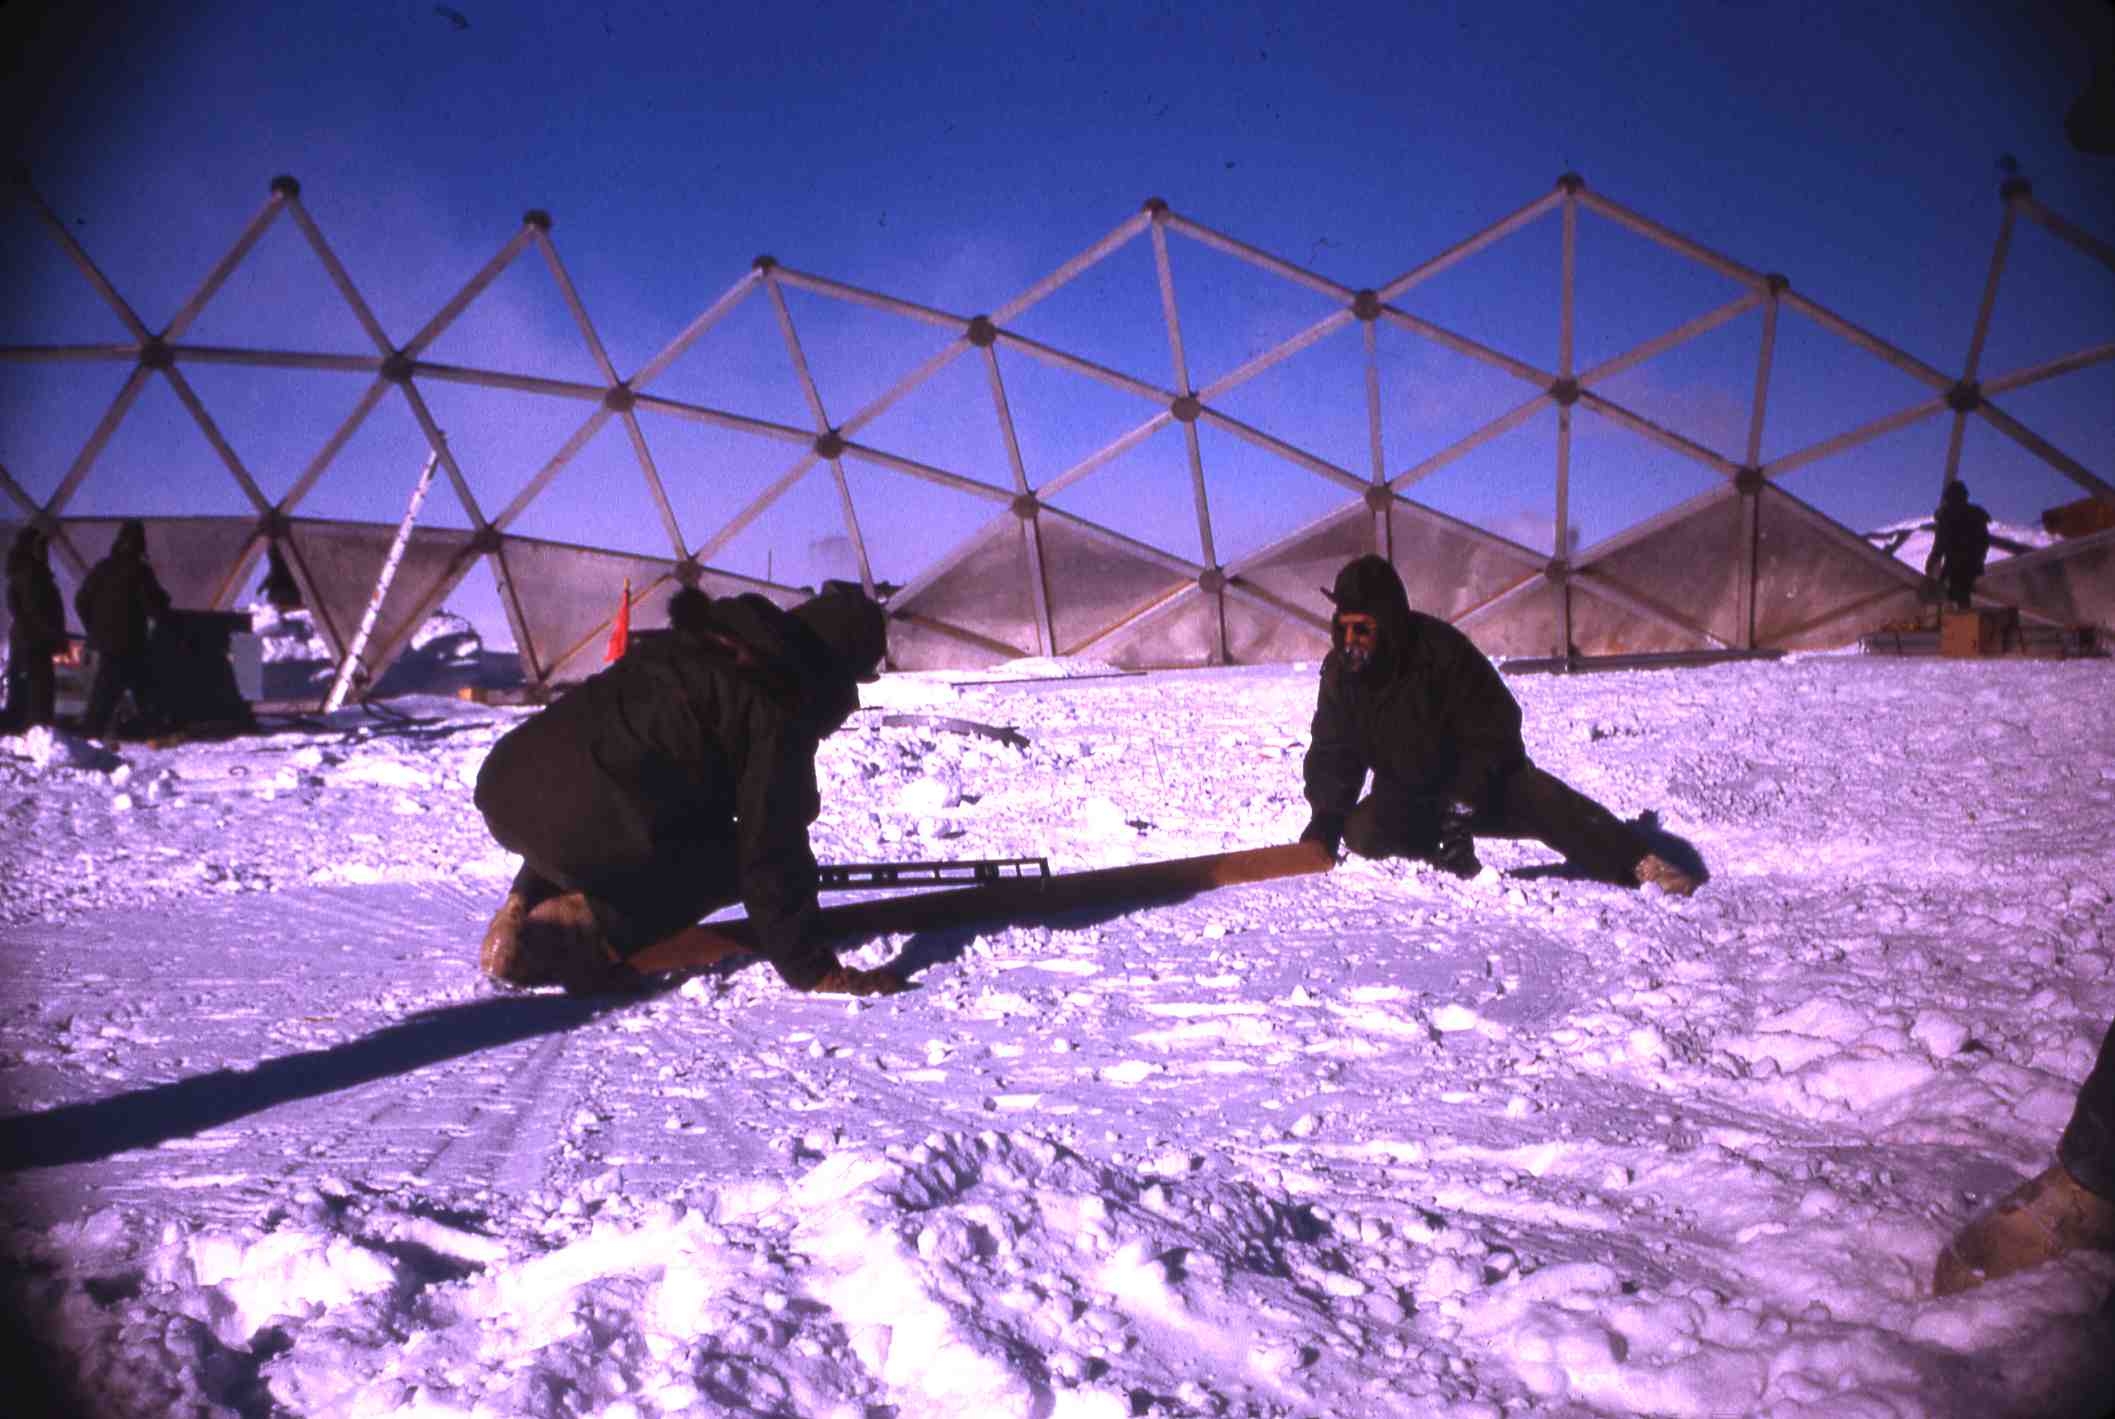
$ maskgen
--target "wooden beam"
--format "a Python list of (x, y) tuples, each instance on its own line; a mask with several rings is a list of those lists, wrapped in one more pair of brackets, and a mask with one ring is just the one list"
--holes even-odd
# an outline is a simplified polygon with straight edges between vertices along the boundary
[[(1334, 856), (1316, 843), (1293, 844), (1061, 874), (1045, 878), (1021, 878), (961, 889), (911, 894), (825, 908), (820, 914), (819, 936), (833, 942), (850, 943), (889, 933), (1043, 919), (1062, 912), (1099, 909), (1124, 910), (1183, 900), (1221, 887), (1327, 872), (1334, 866)], [(690, 927), (652, 945), (630, 958), (629, 965), (641, 974), (701, 968), (758, 950), (756, 932), (746, 919)]]

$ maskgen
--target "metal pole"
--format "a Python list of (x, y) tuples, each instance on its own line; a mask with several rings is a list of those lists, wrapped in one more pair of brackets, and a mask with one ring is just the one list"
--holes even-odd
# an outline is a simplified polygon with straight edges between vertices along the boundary
[(406, 512), (386, 557), (373, 593), (323, 706), (324, 714), (340, 709), (344, 702), (359, 664), (359, 659), (372, 633), (381, 608), (399, 567), (420, 507), (432, 483), (440, 457), (437, 449), (429, 454), (413, 492)]

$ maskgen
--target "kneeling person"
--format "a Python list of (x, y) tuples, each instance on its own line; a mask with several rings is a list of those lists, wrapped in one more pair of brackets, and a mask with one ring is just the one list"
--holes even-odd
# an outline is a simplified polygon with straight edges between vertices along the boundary
[[(1520, 710), (1493, 665), (1466, 636), (1444, 621), (1411, 610), (1400, 578), (1385, 558), (1369, 554), (1346, 565), (1326, 595), (1333, 602), (1332, 653), (1325, 659), (1304, 772), (1312, 818), (1301, 838), (1369, 857), (1418, 857), (1464, 878), (1480, 871), (1472, 840), (1477, 836), (1537, 838), (1598, 878), (1625, 884), (1653, 883), (1682, 896), (1694, 891), (1698, 881), (1651, 851), (1640, 834), (1602, 806), (1532, 764), (1523, 747)], [(1373, 792), (1358, 798), (1370, 769)]]
[(858, 707), (857, 683), (872, 679), (886, 648), (886, 614), (856, 587), (830, 582), (822, 594), (787, 612), (755, 594), (717, 600), (685, 587), (668, 602), (670, 634), (635, 643), (626, 655), (499, 739), (480, 771), (474, 798), (496, 840), (525, 862), (484, 939), (480, 967), (492, 978), (513, 985), (559, 984), (576, 993), (611, 988), (631, 977), (621, 961), (737, 899), (744, 904), (765, 956), (795, 990), (877, 994), (906, 988), (894, 973), (843, 968), (817, 933), (816, 865), (806, 833), (820, 809), (814, 761), (819, 743)]

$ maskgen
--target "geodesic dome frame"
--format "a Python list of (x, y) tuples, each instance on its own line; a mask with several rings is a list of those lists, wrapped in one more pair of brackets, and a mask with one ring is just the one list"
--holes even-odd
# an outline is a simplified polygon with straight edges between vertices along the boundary
[[(416, 526), (361, 661), (370, 683), (475, 566), (489, 568), (530, 682), (545, 684), (591, 672), (624, 583), (632, 589), (635, 625), (657, 625), (661, 591), (675, 582), (796, 600), (800, 589), (717, 562), (731, 542), (803, 486), (835, 501), (861, 582), (888, 597), (892, 665), (902, 668), (970, 667), (1027, 655), (1085, 656), (1136, 667), (1312, 659), (1326, 649), (1328, 609), (1318, 590), (1349, 557), (1379, 550), (1401, 570), (1414, 604), (1458, 622), (1492, 655), (1568, 655), (1831, 646), (1916, 613), (1921, 577), (1781, 485), (1784, 476), (1928, 419), (1952, 420), (1943, 480), (1957, 476), (1965, 426), (1977, 419), (2095, 498), (2115, 503), (2115, 487), (1993, 402), (1999, 396), (2115, 359), (2107, 342), (1982, 380), (1978, 370), (2015, 222), (2023, 215), (2114, 272), (2115, 252), (2036, 202), (2025, 181), (2006, 183), (2000, 232), (1961, 373), (1946, 375), (1793, 289), (1591, 190), (1569, 173), (1549, 193), (1379, 286), (1355, 290), (1178, 214), (1157, 198), (1058, 269), (986, 314), (946, 312), (761, 259), (638, 369), (619, 375), (538, 211), (403, 345), (394, 344), (285, 176), (169, 324), (151, 332), (34, 191), (24, 199), (131, 336), (119, 344), (0, 346), (8, 361), (129, 363), (127, 378), (51, 492), (39, 500), (5, 467), (0, 484), (24, 518), (48, 529), (62, 566), (76, 577), (106, 549), (120, 518), (68, 512), (146, 384), (166, 381), (250, 509), (244, 516), (147, 517), (156, 563), (179, 604), (229, 607), (269, 543), (280, 547), (334, 655), (344, 655), (397, 532), (392, 524), (303, 515), (302, 507), (365, 421), (388, 399), (401, 399), (459, 503), (466, 527)], [(1576, 243), (1586, 212), (1733, 283), (1734, 298), (1584, 369), (1575, 360)], [(1556, 362), (1548, 368), (1397, 305), (1413, 289), (1551, 215), (1562, 224)], [(290, 221), (374, 349), (357, 354), (193, 343), (185, 337), (271, 226)], [(368, 380), (358, 402), (275, 499), (232, 445), (184, 369), (211, 365), (352, 374)], [(1762, 444), (1781, 314), (1787, 311), (1911, 378), (1925, 397), (1769, 460)], [(1406, 334), (1513, 380), (1519, 402), (1406, 467), (1387, 462), (1375, 342), (1381, 332)], [(1167, 384), (1025, 333), (1019, 323), (1056, 293), (1137, 241), (1150, 248), (1170, 366)], [(1615, 378), (1759, 311), (1745, 442), (1730, 453), (1651, 418), (1605, 392)], [(533, 247), (598, 373), (592, 382), (437, 361), (435, 342)], [(1303, 293), (1325, 312), (1199, 384), (1184, 343), (1187, 313), (1169, 251), (1179, 237)], [(1585, 548), (1572, 550), (1574, 415), (1580, 410), (1712, 476), (1712, 486)], [(525, 535), (515, 526), (611, 423), (621, 426), (667, 547), (663, 555)], [(1547, 550), (1418, 501), (1413, 489), (1514, 430), (1547, 418), (1555, 422)], [(1364, 353), (1363, 390), (1322, 390), (1363, 415), (1366, 462), (1357, 471), (1228, 407), (1243, 387), (1355, 328)], [(536, 468), (504, 473), (511, 495), (493, 512), (477, 496), (426, 395), (441, 384), (575, 406), (579, 421)], [(768, 305), (807, 424), (656, 392), (658, 380), (748, 302)], [(938, 332), (938, 346), (845, 418), (810, 367), (789, 290)], [(2033, 621), (2115, 626), (2115, 534), (2100, 534), (1992, 565), (1983, 592)], [(1195, 552), (1114, 527), (1055, 502), (1152, 439), (1176, 436), (1194, 518)], [(770, 480), (705, 531), (684, 525), (656, 448), (672, 421), (732, 431), (780, 450)], [(1030, 467), (1019, 434), (1021, 398), (1001, 354), (1135, 402), (1131, 420), (1053, 473)], [(890, 410), (960, 360), (979, 369), (1003, 457), (971, 469), (870, 431)], [(908, 550), (915, 569), (896, 587), (880, 584), (848, 467), (884, 470), (921, 497), (968, 499), (989, 512), (966, 536)], [(1235, 556), (1221, 557), (1217, 529), (1230, 503), (1211, 487), (1204, 434), (1342, 498)]]

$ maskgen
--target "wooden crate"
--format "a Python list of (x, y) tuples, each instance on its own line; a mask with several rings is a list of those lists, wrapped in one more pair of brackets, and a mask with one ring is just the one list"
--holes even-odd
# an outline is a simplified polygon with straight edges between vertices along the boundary
[(1940, 653), (1948, 657), (1973, 657), (1998, 655), (2018, 639), (2018, 612), (2009, 608), (1960, 611), (1949, 609), (1942, 611), (1940, 629)]

